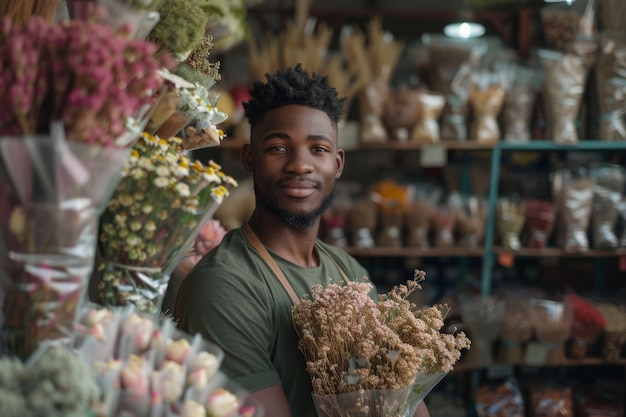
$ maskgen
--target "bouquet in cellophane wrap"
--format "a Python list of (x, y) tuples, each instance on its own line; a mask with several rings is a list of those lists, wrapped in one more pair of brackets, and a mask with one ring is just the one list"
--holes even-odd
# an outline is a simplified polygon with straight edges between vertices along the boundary
[(134, 40), (104, 24), (73, 21), (50, 25), (43, 18), (33, 17), (24, 24), (14, 24), (7, 18), (3, 20), (0, 41), (0, 106), (3, 110), (0, 116), (0, 227), (4, 247), (0, 288), (2, 296), (2, 352), (27, 359), (42, 340), (70, 340), (78, 306), (85, 293), (87, 281), (92, 271), (97, 232), (97, 219), (117, 183), (122, 164), (129, 154), (131, 145), (139, 135), (156, 98), (160, 83), (157, 70), (168, 63), (153, 58), (155, 46), (144, 41)]
[(212, 215), (232, 187), (238, 185), (234, 179), (223, 172), (218, 164), (211, 162), (206, 166), (198, 161), (192, 161), (179, 151), (181, 139), (174, 137), (167, 140), (145, 133), (136, 143), (124, 169), (121, 180), (101, 218), (97, 263), (92, 279), (93, 299), (99, 303), (110, 306), (134, 305), (141, 311), (158, 316), (171, 273), (191, 245), (202, 226)]
[(309, 298), (305, 298), (293, 308), (294, 320), (300, 339), (299, 346), (305, 357), (312, 383), (314, 404), (320, 417), (412, 417), (420, 402), (453, 367), (460, 356), (461, 349), (469, 349), (470, 343), (464, 333), (446, 334), (441, 332), (448, 307), (440, 305), (419, 309), (408, 299), (410, 294), (421, 287), (419, 282), (424, 279), (424, 272), (416, 270), (414, 279), (396, 287), (376, 301), (370, 298), (371, 284), (353, 281), (344, 285), (332, 284), (327, 287), (315, 286)]

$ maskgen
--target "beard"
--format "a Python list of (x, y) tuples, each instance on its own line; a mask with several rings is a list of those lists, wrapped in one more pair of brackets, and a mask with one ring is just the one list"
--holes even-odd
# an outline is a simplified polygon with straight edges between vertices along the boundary
[(289, 227), (300, 230), (309, 228), (313, 226), (322, 213), (328, 209), (334, 197), (334, 189), (327, 195), (319, 206), (311, 212), (304, 214), (295, 214), (281, 208), (273, 200), (263, 193), (255, 186), (255, 192), (258, 205), (270, 211), (283, 220)]

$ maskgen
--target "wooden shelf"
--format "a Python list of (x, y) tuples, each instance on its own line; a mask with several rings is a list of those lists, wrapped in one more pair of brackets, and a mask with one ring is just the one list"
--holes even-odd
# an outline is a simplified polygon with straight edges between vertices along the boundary
[(586, 251), (571, 252), (558, 248), (545, 248), (541, 249), (525, 248), (515, 251), (501, 247), (493, 247), (493, 253), (497, 255), (506, 254), (522, 257), (562, 257), (585, 258), (610, 257), (615, 257), (626, 256), (626, 248), (622, 248), (614, 250), (604, 250), (590, 249)]
[(576, 360), (567, 359), (564, 361), (557, 363), (536, 364), (518, 363), (507, 363), (494, 361), (488, 366), (477, 366), (464, 362), (460, 362), (455, 365), (453, 372), (465, 372), (499, 366), (543, 368), (550, 367), (562, 367), (585, 366), (626, 366), (626, 359), (620, 359), (617, 361), (610, 362), (600, 358), (585, 358)]
[(481, 248), (463, 248), (459, 247), (439, 248), (429, 248), (425, 249), (405, 247), (385, 247), (363, 248), (346, 247), (345, 250), (350, 254), (357, 257), (416, 257), (420, 258), (439, 257), (482, 257), (485, 251)]
[(396, 142), (374, 143), (361, 143), (355, 150), (417, 150), (430, 147), (442, 147), (449, 150), (466, 150), (470, 151), (477, 150), (490, 150), (494, 148), (495, 144), (485, 144), (470, 140), (466, 141), (444, 141), (434, 144), (423, 144), (412, 142)]

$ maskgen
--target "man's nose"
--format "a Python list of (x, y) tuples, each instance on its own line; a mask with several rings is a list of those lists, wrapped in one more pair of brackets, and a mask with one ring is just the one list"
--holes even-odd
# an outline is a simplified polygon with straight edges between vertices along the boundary
[(299, 174), (303, 174), (307, 173), (312, 172), (314, 167), (313, 162), (313, 157), (310, 152), (308, 148), (294, 148), (290, 150), (288, 156), (288, 160), (285, 168), (287, 172), (293, 172)]

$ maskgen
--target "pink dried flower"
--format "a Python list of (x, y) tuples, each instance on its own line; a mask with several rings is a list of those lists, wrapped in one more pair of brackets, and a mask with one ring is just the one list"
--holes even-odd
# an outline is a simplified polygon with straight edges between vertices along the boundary
[(104, 24), (76, 20), (50, 25), (43, 18), (33, 17), (24, 25), (14, 25), (7, 19), (2, 20), (2, 31), (0, 35), (0, 88), (7, 93), (0, 95), (0, 107), (6, 110), (0, 118), (0, 135), (11, 135), (47, 132), (52, 121), (63, 120), (67, 139), (100, 144), (107, 146), (116, 146), (115, 140), (126, 132), (126, 121), (142, 110), (154, 104), (156, 90), (160, 84), (159, 69), (173, 66), (172, 57), (166, 56), (160, 61), (153, 58), (157, 46), (147, 41), (126, 39), (125, 35)]
[(312, 288), (310, 297), (305, 299), (293, 309), (294, 321), (300, 337), (299, 346), (305, 357), (315, 393), (320, 395), (352, 392), (357, 390), (394, 389), (411, 386), (417, 375), (449, 372), (460, 357), (460, 349), (469, 348), (469, 341), (462, 332), (454, 335), (440, 333), (447, 308), (443, 306), (435, 306), (420, 310), (407, 299), (410, 294), (421, 287), (419, 283), (424, 280), (425, 273), (416, 270), (414, 278), (405, 285), (398, 285), (375, 302), (370, 296), (371, 284), (351, 281), (345, 285), (332, 284), (324, 288), (318, 285)]

